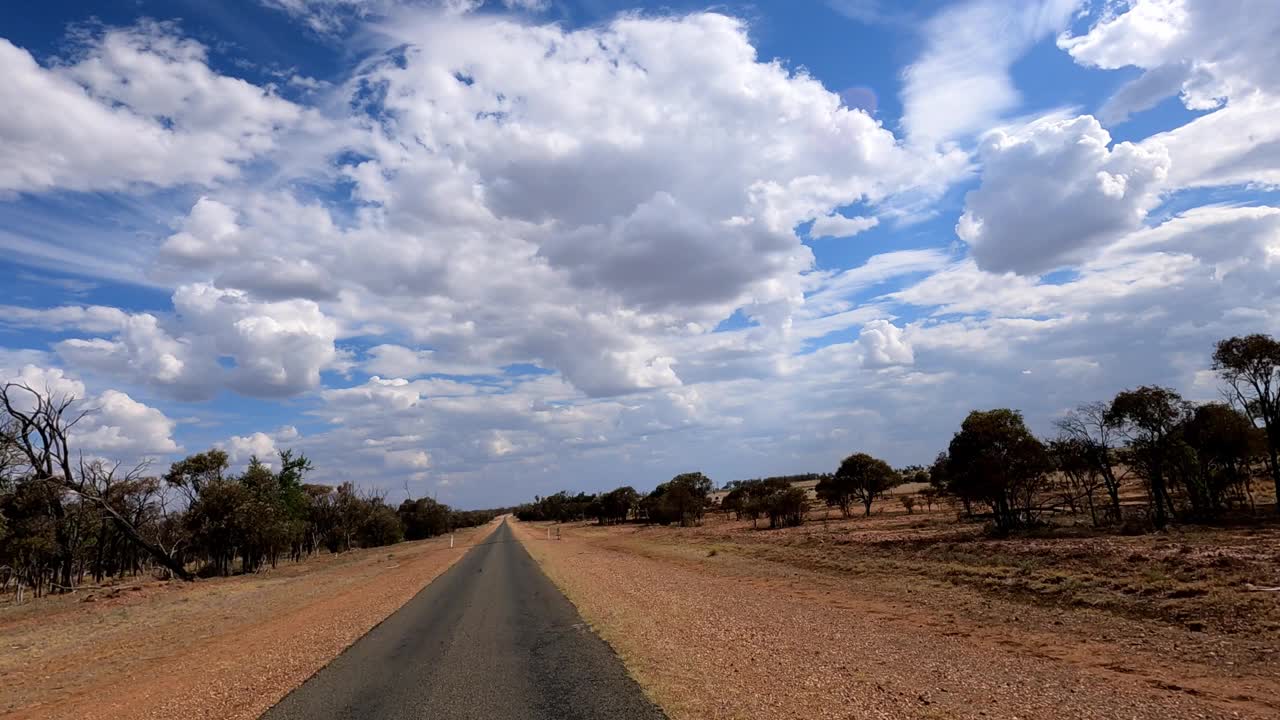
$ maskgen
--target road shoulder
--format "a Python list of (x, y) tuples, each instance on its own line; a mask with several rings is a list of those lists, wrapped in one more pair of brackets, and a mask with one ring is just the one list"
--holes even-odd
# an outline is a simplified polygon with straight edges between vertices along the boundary
[(953, 718), (1120, 717), (1166, 720), (1199, 717), (1275, 717), (1277, 684), (1251, 669), (1218, 669), (1188, 654), (1149, 654), (1140, 645), (1151, 626), (1134, 626), (1133, 634), (1076, 637), (1078, 629), (1067, 615), (992, 600), (961, 589), (909, 587), (902, 591), (858, 587), (868, 579), (841, 579), (722, 552), (711, 558), (705, 548), (656, 547), (628, 538), (628, 530), (603, 531), (582, 526), (563, 526), (560, 541), (546, 541), (543, 528), (518, 523), (515, 528), (533, 556), (600, 635), (613, 646), (635, 678), (672, 718), (819, 717)]
[(367, 550), (336, 557), (318, 567), (169, 586), (132, 594), (138, 596), (71, 609), (35, 623), (21, 622), (6, 627), (7, 640), (23, 647), (22, 657), (11, 656), (5, 663), (3, 708), (17, 718), (254, 719), (423, 589), (498, 526), (494, 523), (458, 534), (455, 548), (450, 549), (448, 537)]

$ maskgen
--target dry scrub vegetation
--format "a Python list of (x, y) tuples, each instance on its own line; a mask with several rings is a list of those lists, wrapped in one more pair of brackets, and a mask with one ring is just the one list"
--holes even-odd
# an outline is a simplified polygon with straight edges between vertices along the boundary
[(316, 557), (266, 572), (187, 583), (140, 580), (43, 599), (38, 602), (0, 607), (0, 633), (5, 647), (0, 656), (0, 715), (17, 718), (255, 718), (427, 585), (497, 524), (459, 531), (457, 546), (450, 550), (448, 537)]
[(1181, 526), (1163, 533), (1125, 536), (1082, 528), (1051, 528), (1000, 539), (989, 538), (980, 522), (958, 523), (955, 514), (946, 510), (906, 513), (891, 499), (872, 518), (844, 520), (816, 511), (807, 525), (778, 531), (755, 531), (751, 523), (714, 519), (700, 527), (677, 532), (652, 526), (638, 531), (638, 536), (655, 543), (697, 544), (721, 551), (800, 566), (814, 571), (856, 575), (913, 574), (1026, 602), (1065, 608), (1093, 608), (1121, 615), (1243, 635), (1268, 635), (1280, 640), (1280, 593), (1264, 590), (1280, 586), (1280, 522), (1236, 527)]
[(950, 509), (907, 513), (897, 498), (875, 503), (871, 517), (848, 518), (817, 509), (801, 527), (770, 530), (711, 514), (700, 527), (565, 524), (562, 542), (546, 542), (540, 526), (523, 524), (525, 544), (653, 695), (675, 717), (1089, 717), (1110, 718), (1275, 717), (1280, 711), (1280, 594), (1257, 588), (1280, 585), (1280, 527), (1192, 528), (1131, 537), (1060, 530), (1052, 539), (1029, 535), (990, 540), (979, 523), (959, 523)]

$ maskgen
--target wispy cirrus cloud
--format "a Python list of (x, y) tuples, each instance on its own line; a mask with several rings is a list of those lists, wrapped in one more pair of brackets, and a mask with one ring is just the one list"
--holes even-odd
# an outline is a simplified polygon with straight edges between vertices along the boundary
[(910, 141), (926, 145), (969, 136), (985, 131), (1020, 107), (1020, 95), (1009, 73), (1013, 63), (1036, 43), (1063, 31), (1082, 0), (970, 0), (946, 8), (924, 23), (924, 49), (920, 57), (903, 71), (903, 126)]

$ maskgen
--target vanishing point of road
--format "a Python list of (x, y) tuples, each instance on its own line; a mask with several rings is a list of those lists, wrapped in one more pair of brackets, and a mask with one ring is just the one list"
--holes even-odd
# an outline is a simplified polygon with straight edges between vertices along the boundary
[(569, 601), (545, 576), (505, 523), (397, 611), (264, 715), (264, 720), (396, 720), (413, 718), (427, 720), (576, 719), (659, 720), (665, 716), (645, 696), (608, 645), (591, 632)]

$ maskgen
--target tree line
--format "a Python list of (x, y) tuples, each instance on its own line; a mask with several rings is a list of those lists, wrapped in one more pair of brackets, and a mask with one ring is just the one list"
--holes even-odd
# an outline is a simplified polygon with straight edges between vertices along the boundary
[[(767, 518), (771, 529), (803, 524), (810, 502), (798, 482), (815, 481), (816, 498), (848, 517), (859, 507), (869, 516), (873, 504), (906, 482), (925, 486), (899, 498), (909, 514), (921, 500), (929, 506), (945, 498), (956, 503), (966, 515), (987, 517), (998, 534), (1035, 525), (1054, 514), (1087, 515), (1094, 526), (1125, 525), (1165, 528), (1171, 521), (1212, 521), (1230, 510), (1256, 510), (1255, 478), (1262, 472), (1280, 493), (1280, 341), (1261, 333), (1224, 339), (1215, 345), (1212, 365), (1222, 382), (1222, 401), (1196, 404), (1166, 387), (1146, 386), (1124, 390), (1108, 401), (1084, 403), (1057, 420), (1055, 437), (1041, 440), (1030, 431), (1019, 411), (1007, 408), (972, 411), (932, 465), (897, 469), (866, 453), (852, 453), (832, 473), (769, 477), (729, 483), (717, 509), (754, 523)], [(567, 521), (594, 518), (603, 524), (630, 521), (688, 525), (699, 523), (710, 504), (711, 481), (700, 473), (686, 473), (642, 495), (629, 486), (596, 495), (559, 493), (517, 508), (518, 519)], [(1125, 483), (1139, 484), (1145, 491), (1136, 501), (1121, 498)]]
[[(1063, 510), (1087, 513), (1095, 525), (1137, 522), (1162, 529), (1175, 519), (1189, 522), (1214, 520), (1230, 509), (1256, 509), (1254, 480), (1260, 473), (1268, 477), (1280, 497), (1280, 342), (1269, 336), (1256, 334), (1220, 340), (1213, 351), (1213, 367), (1222, 381), (1222, 401), (1195, 405), (1170, 388), (1147, 385), (1120, 392), (1108, 402), (1084, 403), (1057, 421), (1058, 436), (1043, 442), (1028, 431), (1019, 413), (1008, 409), (971, 412), (946, 450), (936, 458), (931, 474), (934, 485), (959, 499), (968, 511), (978, 506), (989, 512), (996, 529), (1002, 532), (1038, 523), (1045, 514)], [(1122, 484), (1130, 478), (1139, 481), (1145, 492), (1135, 507), (1121, 501)], [(1125, 516), (1136, 509), (1138, 517)]]
[(491, 521), (498, 511), (459, 511), (429, 498), (403, 501), (397, 508), (388, 504), (383, 493), (360, 490), (348, 482), (333, 486), (306, 482), (313, 463), (303, 455), (284, 449), (270, 465), (255, 456), (243, 472), (231, 473), (228, 455), (218, 448), (194, 454), (171, 464), (163, 475), (152, 474), (147, 463), (130, 468), (100, 459), (88, 459), (74, 449), (74, 426), (89, 413), (72, 398), (10, 382), (0, 389), (0, 588), (18, 595), (69, 591), (86, 583), (154, 572), (183, 579), (253, 572), (285, 560), (297, 561), (323, 550), (334, 553), (425, 538)]
[(628, 485), (605, 493), (569, 495), (565, 490), (547, 497), (536, 497), (534, 502), (515, 507), (514, 513), (518, 520), (567, 522), (576, 520), (595, 519), (602, 524), (611, 524), (631, 519), (664, 524), (694, 525), (700, 522), (708, 505), (708, 498), (715, 485), (709, 478), (700, 472), (679, 474), (671, 480), (660, 484), (647, 495), (642, 495)]

